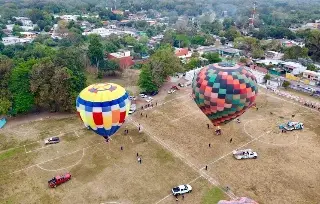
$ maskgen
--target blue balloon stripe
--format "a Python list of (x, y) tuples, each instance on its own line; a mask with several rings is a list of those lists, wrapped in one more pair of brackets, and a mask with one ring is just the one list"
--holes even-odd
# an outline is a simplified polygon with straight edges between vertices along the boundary
[(128, 94), (127, 91), (124, 95), (117, 99), (110, 101), (100, 102), (96, 102), (88, 101), (83, 99), (78, 96), (76, 102), (77, 107), (79, 107), (80, 104), (85, 106), (86, 107), (86, 111), (92, 112), (92, 108), (95, 107), (109, 107), (115, 105), (119, 105), (122, 109), (125, 105), (124, 101), (128, 98)]

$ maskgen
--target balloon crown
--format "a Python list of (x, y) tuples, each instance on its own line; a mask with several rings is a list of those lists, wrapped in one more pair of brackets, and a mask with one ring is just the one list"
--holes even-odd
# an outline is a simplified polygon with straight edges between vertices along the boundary
[(230, 62), (222, 62), (218, 63), (219, 66), (224, 67), (233, 67), (236, 65), (234, 63)]

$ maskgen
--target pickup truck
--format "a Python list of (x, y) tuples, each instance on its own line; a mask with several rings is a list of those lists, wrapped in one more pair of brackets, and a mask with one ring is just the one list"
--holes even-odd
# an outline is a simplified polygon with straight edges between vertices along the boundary
[(48, 186), (52, 188), (54, 188), (61, 184), (66, 182), (70, 180), (71, 178), (71, 174), (69, 173), (67, 173), (63, 175), (56, 176), (50, 180), (48, 182)]

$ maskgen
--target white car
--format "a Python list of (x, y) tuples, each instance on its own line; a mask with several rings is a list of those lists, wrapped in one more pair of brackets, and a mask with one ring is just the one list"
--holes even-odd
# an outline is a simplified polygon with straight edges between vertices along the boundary
[(147, 95), (143, 94), (139, 94), (140, 97), (143, 98), (147, 98)]
[(130, 109), (128, 113), (130, 115), (134, 113), (136, 111), (131, 109)]
[(192, 192), (192, 187), (188, 184), (184, 184), (186, 185), (180, 185), (176, 187), (172, 188), (172, 193), (174, 196), (177, 195), (181, 195), (183, 194)]
[(147, 101), (148, 103), (152, 102), (153, 98), (152, 97), (148, 97), (148, 99), (146, 99), (146, 103)]
[(46, 144), (44, 145), (51, 144), (55, 144), (60, 142), (60, 141), (59, 137), (52, 137), (45, 139), (44, 143)]
[(242, 150), (235, 150), (233, 151), (233, 155), (235, 158), (239, 160), (244, 159), (257, 159), (258, 156), (256, 152), (255, 152), (251, 149), (246, 149)]
[(168, 94), (174, 93), (176, 90), (174, 89), (170, 89), (168, 92)]
[(134, 96), (129, 96), (129, 99), (135, 101), (136, 99), (136, 97)]

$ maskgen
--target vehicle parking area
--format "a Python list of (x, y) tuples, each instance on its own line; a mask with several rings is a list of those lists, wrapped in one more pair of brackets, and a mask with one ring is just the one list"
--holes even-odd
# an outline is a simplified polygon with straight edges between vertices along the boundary
[[(210, 122), (194, 103), (190, 95), (190, 87), (185, 87), (171, 94), (166, 94), (165, 100), (157, 100), (159, 105), (142, 110), (137, 105), (137, 111), (130, 116), (127, 121), (108, 144), (94, 133), (85, 129), (79, 119), (75, 116), (59, 119), (48, 118), (0, 130), (0, 203), (147, 203), (177, 203), (169, 190), (176, 185), (191, 183), (193, 189), (192, 193), (186, 195), (183, 203), (214, 203), (221, 199), (228, 199), (235, 196), (247, 196), (261, 203), (316, 203), (320, 198), (320, 187), (318, 183), (320, 176), (320, 138), (319, 113), (283, 100), (261, 90), (257, 102), (258, 110), (252, 108), (240, 117), (241, 123), (233, 122), (222, 126), (222, 136), (215, 135), (213, 126), (207, 127)], [(72, 176), (71, 180), (54, 189), (48, 188), (48, 180), (55, 176), (69, 171)], [(237, 160), (231, 155), (234, 149), (249, 149), (258, 152), (258, 159)], [(290, 120), (303, 122), (305, 129), (282, 133), (278, 127)], [(59, 136), (61, 143), (44, 146), (44, 138)], [(138, 164), (136, 154), (141, 155), (142, 164)], [(139, 123), (142, 128), (142, 133), (137, 132)], [(129, 131), (128, 135), (123, 134), (126, 127)], [(224, 190), (228, 186), (230, 191)]]
[[(258, 110), (252, 108), (240, 117), (241, 124), (234, 121), (226, 125), (221, 125), (223, 135), (217, 136), (214, 132), (214, 128), (211, 124), (209, 130), (206, 125), (210, 122), (193, 101), (187, 91), (174, 93), (176, 100), (171, 99), (162, 105), (144, 112), (148, 118), (135, 115), (136, 120), (145, 127), (146, 131), (161, 141), (188, 165), (193, 167), (201, 175), (202, 171), (208, 175), (207, 179), (224, 189), (227, 185), (236, 196), (247, 196), (261, 203), (317, 203), (320, 199), (320, 187), (318, 183), (320, 176), (320, 141), (319, 137), (320, 131), (320, 113), (276, 97), (262, 89), (256, 101)], [(247, 149), (249, 148), (258, 153), (258, 159), (237, 160), (233, 158), (232, 151), (236, 149)], [(305, 129), (282, 133), (278, 126), (289, 121), (296, 121), (304, 123)]]

